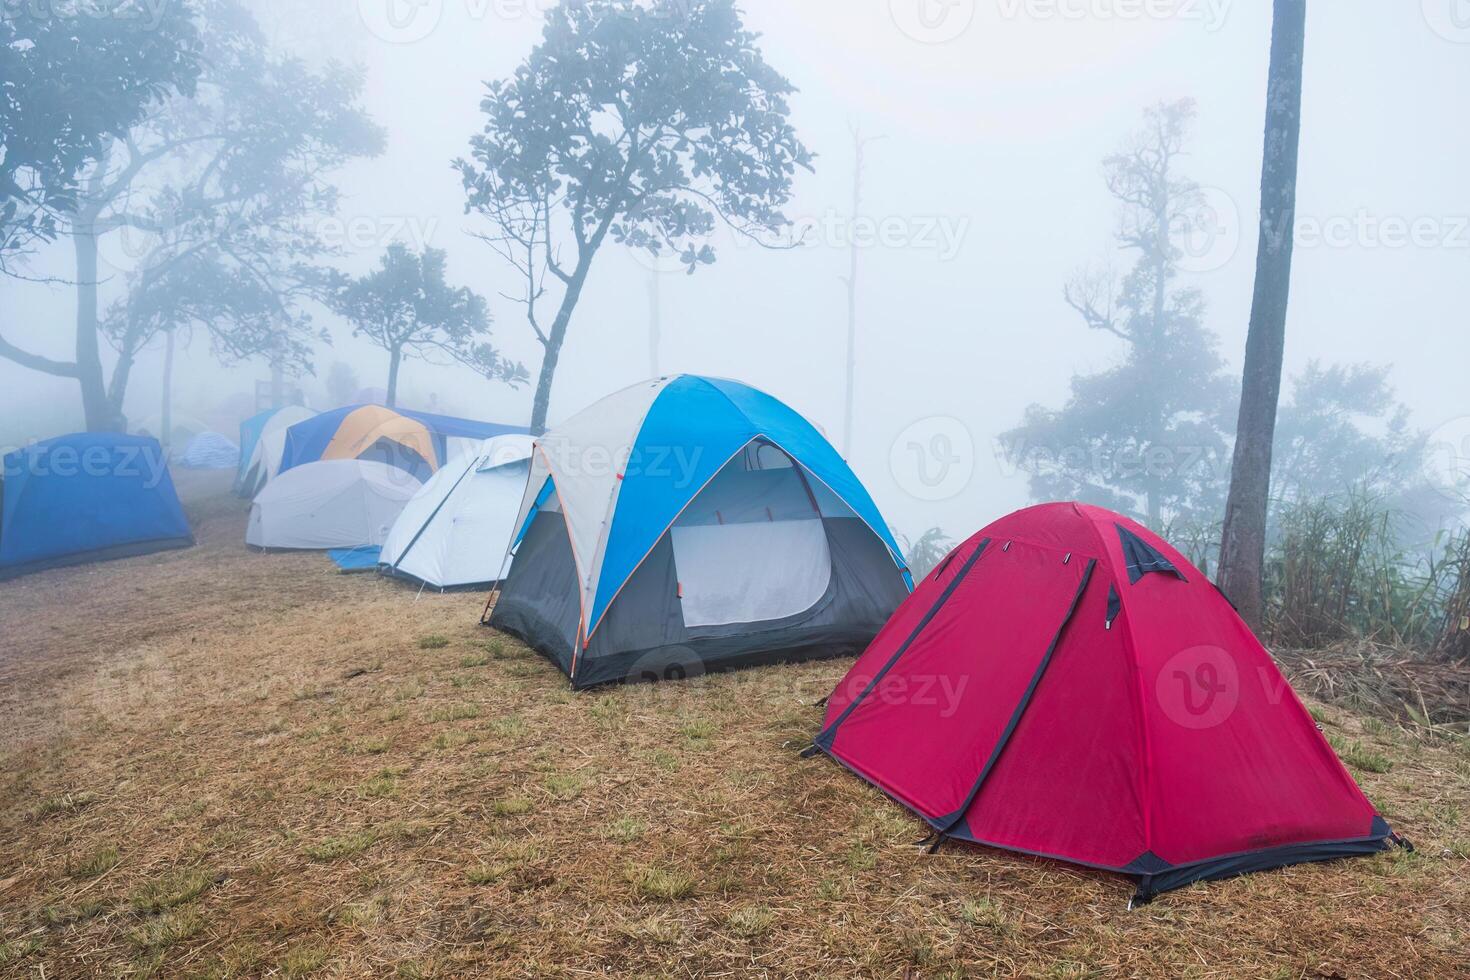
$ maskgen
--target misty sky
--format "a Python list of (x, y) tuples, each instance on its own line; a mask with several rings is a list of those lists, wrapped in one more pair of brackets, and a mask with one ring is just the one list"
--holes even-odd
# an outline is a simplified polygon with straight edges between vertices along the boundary
[[(717, 239), (718, 261), (690, 278), (675, 270), (660, 274), (613, 245), (602, 253), (573, 323), (552, 400), (553, 422), (652, 372), (648, 338), (650, 282), (657, 274), (664, 332), (658, 369), (738, 377), (786, 399), (840, 441), (852, 159), (851, 125), (882, 139), (869, 145), (863, 213), (880, 239), (862, 248), (857, 409), (852, 462), (899, 531), (912, 535), (935, 523), (960, 537), (1026, 500), (1026, 480), (996, 459), (993, 442), (1032, 401), (1060, 405), (1072, 373), (1108, 366), (1121, 352), (1117, 339), (1087, 331), (1060, 295), (1074, 270), (1110, 256), (1115, 209), (1102, 184), (1100, 162), (1137, 124), (1146, 103), (1194, 97), (1199, 120), (1184, 171), (1207, 188), (1221, 225), (1187, 262), (1233, 371), (1240, 365), (1252, 286), (1270, 4), (1253, 0), (745, 0), (748, 25), (761, 32), (767, 60), (795, 83), (794, 125), (817, 156), (815, 174), (800, 174), (791, 214), (810, 228), (806, 248), (774, 252)], [(1470, 137), (1462, 97), (1470, 88), (1470, 3), (1458, 0), (1317, 0), (1309, 8), (1299, 200), (1301, 222), (1288, 327), (1288, 372), (1310, 360), (1392, 362), (1394, 382), (1420, 428), (1433, 429), (1467, 413), (1470, 286)], [(348, 57), (368, 67), (370, 111), (389, 133), (388, 152), (340, 174), (355, 271), (368, 267), (391, 238), (448, 249), (453, 279), (491, 297), (496, 342), (535, 372), (540, 354), (518, 307), (497, 295), (515, 282), (462, 213), (463, 193), (449, 165), (480, 126), (481, 81), (507, 74), (538, 39), (540, 0), (403, 0), (306, 0), (260, 4), (268, 30), (309, 58)], [(533, 389), (492, 386), (465, 372), (407, 363), (400, 401), (496, 420), (525, 421)], [(6, 438), (44, 438), (81, 425), (77, 386), (0, 362)], [(7, 336), (43, 353), (68, 356), (74, 301), (66, 287), (1, 282)], [(201, 337), (176, 380), (177, 412), (206, 417), (228, 393), (249, 391), (264, 367), (216, 368)], [(321, 311), (337, 342), (318, 356), (318, 380), (336, 359), (352, 364), (363, 384), (384, 385), (387, 360)], [(158, 352), (136, 369), (127, 412), (136, 421), (157, 412)], [(38, 257), (31, 274), (68, 276), (71, 256), (64, 243)], [(940, 462), (926, 452), (947, 437), (957, 461), (934, 488)], [(320, 380), (306, 386), (322, 402)]]

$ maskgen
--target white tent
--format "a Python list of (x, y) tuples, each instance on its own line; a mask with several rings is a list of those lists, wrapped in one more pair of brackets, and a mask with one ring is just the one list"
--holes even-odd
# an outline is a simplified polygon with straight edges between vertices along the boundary
[(298, 466), (275, 478), (257, 495), (252, 505), (246, 539), (247, 545), (271, 549), (334, 549), (381, 545), (404, 506), (422, 485), (402, 470), (384, 463), (354, 459), (319, 461)]
[(437, 472), (406, 505), (383, 546), (379, 562), (385, 570), (422, 581), (431, 587), (443, 589), (492, 583), (498, 579), (530, 468), (533, 440), (529, 435), (507, 435), (486, 440), (474, 454), (457, 458)]
[(239, 490), (240, 497), (252, 498), (277, 475), (284, 452), (288, 429), (294, 424), (312, 418), (318, 413), (300, 406), (286, 406), (275, 412), (264, 425), (251, 453), (251, 457), (245, 467)]

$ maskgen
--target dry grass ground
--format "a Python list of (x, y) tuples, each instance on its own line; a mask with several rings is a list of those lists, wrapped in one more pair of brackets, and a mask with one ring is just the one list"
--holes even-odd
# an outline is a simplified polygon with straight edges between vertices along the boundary
[(797, 758), (820, 720), (812, 703), (842, 675), (846, 662), (765, 668), (691, 682), (571, 694), (552, 665), (476, 625), (480, 596), (426, 594), (369, 576), (337, 576), (321, 555), (256, 556), (243, 550), (243, 508), (209, 483), (190, 488), (201, 545), (194, 550), (42, 574), (0, 586), (0, 976), (288, 976), (855, 975), (1448, 976), (1470, 972), (1470, 746), (1324, 706), (1315, 709), (1372, 799), (1420, 849), (1197, 886), (1130, 913), (1123, 879), (964, 846), (917, 854), (920, 823), (829, 761)]

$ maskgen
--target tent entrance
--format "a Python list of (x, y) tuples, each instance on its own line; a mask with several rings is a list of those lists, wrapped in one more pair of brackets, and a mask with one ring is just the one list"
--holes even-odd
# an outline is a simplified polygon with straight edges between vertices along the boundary
[(818, 603), (826, 593), (831, 580), (831, 558), (822, 521), (815, 520), (676, 527), (671, 534), (684, 623), (689, 628), (772, 621), (801, 614)]
[(805, 473), (784, 451), (762, 439), (753, 443), (726, 464), (689, 504), (669, 532), (683, 626), (692, 629), (773, 622), (800, 615), (818, 605), (831, 586), (832, 560), (821, 506)]

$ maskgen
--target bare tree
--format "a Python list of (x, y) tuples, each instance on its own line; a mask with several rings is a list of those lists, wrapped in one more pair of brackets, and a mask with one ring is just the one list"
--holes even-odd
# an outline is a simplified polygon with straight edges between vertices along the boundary
[(1016, 463), (1031, 472), (1030, 489), (1036, 499), (1079, 499), (1137, 515), (1156, 530), (1186, 520), (1213, 519), (1218, 512), (1223, 481), (1219, 475), (1229, 450), (1226, 434), (1233, 390), (1214, 336), (1205, 326), (1205, 304), (1199, 289), (1178, 283), (1181, 249), (1175, 239), (1201, 227), (1206, 217), (1200, 187), (1182, 171), (1195, 107), (1188, 99), (1147, 107), (1141, 127), (1104, 160), (1103, 173), (1108, 192), (1119, 204), (1114, 239), (1121, 253), (1135, 257), (1133, 264), (1120, 278), (1108, 260), (1079, 272), (1064, 286), (1063, 297), (1087, 329), (1106, 333), (1121, 341), (1123, 359), (1112, 368), (1072, 377), (1070, 398), (1060, 410), (1030, 405), (1020, 425), (1001, 436)]
[(1230, 488), (1223, 526), (1218, 582), (1253, 628), (1261, 626), (1264, 610), (1262, 580), (1273, 445), (1282, 376), (1286, 319), (1292, 259), (1304, 49), (1305, 0), (1275, 0), (1268, 81), (1261, 190), (1261, 211), (1255, 283), (1246, 348), (1243, 381)]
[[(849, 250), (849, 271), (843, 280), (846, 286), (848, 308), (843, 443), (843, 457), (850, 457), (853, 426), (856, 353), (857, 289), (859, 254), (856, 235), (850, 235)], [(860, 219), (863, 171), (866, 145), (884, 137), (863, 137), (859, 128), (853, 126), (854, 163), (853, 190), (851, 220), (855, 223)]]

